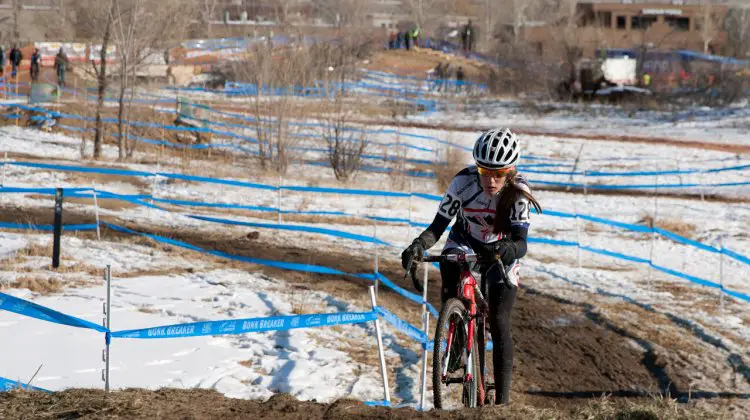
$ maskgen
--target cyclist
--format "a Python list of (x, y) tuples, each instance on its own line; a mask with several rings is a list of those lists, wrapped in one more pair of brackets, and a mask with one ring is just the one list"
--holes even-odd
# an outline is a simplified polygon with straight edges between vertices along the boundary
[[(478, 254), (483, 261), (502, 261), (503, 266), (510, 267), (526, 254), (530, 204), (540, 213), (542, 208), (532, 195), (526, 179), (516, 169), (521, 150), (520, 140), (509, 128), (499, 128), (485, 132), (478, 137), (473, 149), (473, 157), (476, 164), (463, 169), (453, 179), (438, 208), (438, 212), (430, 226), (416, 238), (402, 254), (402, 264), (406, 270), (411, 261), (420, 261), (425, 251), (437, 242), (452, 220), (458, 218), (449, 235), (442, 254)], [(496, 262), (478, 267), (489, 290), (489, 318), (493, 344), (494, 377), (496, 386), (496, 404), (505, 404), (509, 402), (513, 356), (510, 322), (511, 312), (518, 286), (516, 276), (505, 276)], [(443, 303), (456, 296), (461, 268), (455, 263), (440, 263), (440, 270), (442, 281), (441, 299)]]

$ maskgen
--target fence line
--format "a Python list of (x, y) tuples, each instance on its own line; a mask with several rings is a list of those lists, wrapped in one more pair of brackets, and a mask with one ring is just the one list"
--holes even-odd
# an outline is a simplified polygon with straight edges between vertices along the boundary
[[(290, 191), (348, 195), (375, 196), (398, 198), (408, 198), (412, 196), (432, 201), (440, 201), (442, 197), (428, 194), (372, 190), (300, 186), (278, 186), (217, 178), (187, 175), (174, 173), (136, 171), (112, 168), (98, 168), (25, 162), (0, 162), (0, 166), (11, 165), (52, 170), (92, 173), (100, 173), (112, 175), (145, 177), (156, 176), (187, 181), (201, 182), (272, 191), (277, 191), (279, 188)], [(556, 217), (571, 218), (577, 217), (592, 222), (616, 227), (642, 233), (657, 233), (669, 239), (707, 251), (726, 255), (744, 264), (750, 265), (750, 258), (724, 248), (719, 249), (684, 237), (661, 228), (630, 224), (583, 214), (574, 214), (551, 210), (547, 210), (545, 214)], [(243, 209), (257, 211), (268, 211), (268, 208), (215, 203), (197, 202), (191, 202), (184, 200), (157, 199), (149, 196), (137, 196), (133, 198), (112, 193), (101, 191), (102, 198), (111, 198), (137, 200), (133, 203), (146, 205), (139, 200), (145, 198), (172, 204)], [(44, 194), (53, 194), (55, 189), (31, 189), (7, 187), (1, 187), (0, 192), (20, 193), (24, 192)], [(91, 190), (88, 188), (72, 189), (74, 193), (78, 193)], [(348, 215), (343, 212), (339, 213), (325, 213), (329, 215)], [(371, 220), (378, 220), (385, 221), (383, 217)], [(277, 212), (279, 209), (269, 209)]]

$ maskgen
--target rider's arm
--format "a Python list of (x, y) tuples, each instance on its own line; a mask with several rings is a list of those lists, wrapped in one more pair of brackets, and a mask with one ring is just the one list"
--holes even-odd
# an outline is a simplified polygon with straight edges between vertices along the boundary
[(420, 234), (418, 238), (423, 242), (425, 249), (428, 249), (435, 245), (447, 228), (451, 221), (452, 220), (438, 213), (429, 227)]
[(528, 228), (528, 224), (525, 225), (521, 224), (511, 225), (510, 239), (514, 244), (516, 248), (515, 259), (519, 259), (526, 255), (527, 249)]
[(453, 179), (441, 201), (436, 215), (433, 221), (427, 229), (420, 234), (418, 238), (423, 244), (425, 249), (428, 249), (435, 245), (447, 228), (452, 220), (457, 216), (462, 206), (462, 201), (458, 192), (462, 187), (466, 181), (465, 177), (468, 173), (468, 169), (464, 169)]

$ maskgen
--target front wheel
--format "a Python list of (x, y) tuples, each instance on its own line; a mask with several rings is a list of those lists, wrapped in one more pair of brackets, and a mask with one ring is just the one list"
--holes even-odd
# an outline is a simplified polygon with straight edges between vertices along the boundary
[(471, 353), (472, 362), (469, 367), (467, 355), (467, 346), (469, 322), (467, 310), (463, 302), (457, 299), (450, 299), (445, 304), (440, 312), (435, 334), (433, 354), (433, 384), (434, 406), (438, 409), (454, 409), (477, 406), (477, 381), (481, 379), (479, 367), (479, 358), (476, 340), (473, 344)]

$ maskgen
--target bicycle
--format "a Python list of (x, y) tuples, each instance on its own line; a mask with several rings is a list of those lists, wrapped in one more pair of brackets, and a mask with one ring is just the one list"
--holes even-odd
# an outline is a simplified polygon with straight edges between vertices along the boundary
[[(483, 284), (481, 289), (469, 267), (469, 263), (482, 263), (482, 258), (473, 254), (448, 254), (437, 256), (424, 256), (422, 262), (445, 262), (458, 263), (462, 269), (458, 285), (457, 296), (446, 301), (439, 313), (433, 345), (433, 370), (432, 377), (434, 406), (438, 409), (447, 409), (464, 407), (473, 408), (487, 404), (494, 404), (495, 384), (487, 381), (486, 374), (487, 312), (489, 308), (487, 298), (487, 285)], [(414, 265), (410, 264), (407, 271), (411, 273), (415, 289), (422, 292), (422, 286), (417, 277)], [(501, 265), (501, 272), (505, 272), (502, 262), (493, 260)], [(450, 391), (460, 391), (460, 395), (451, 395)]]

